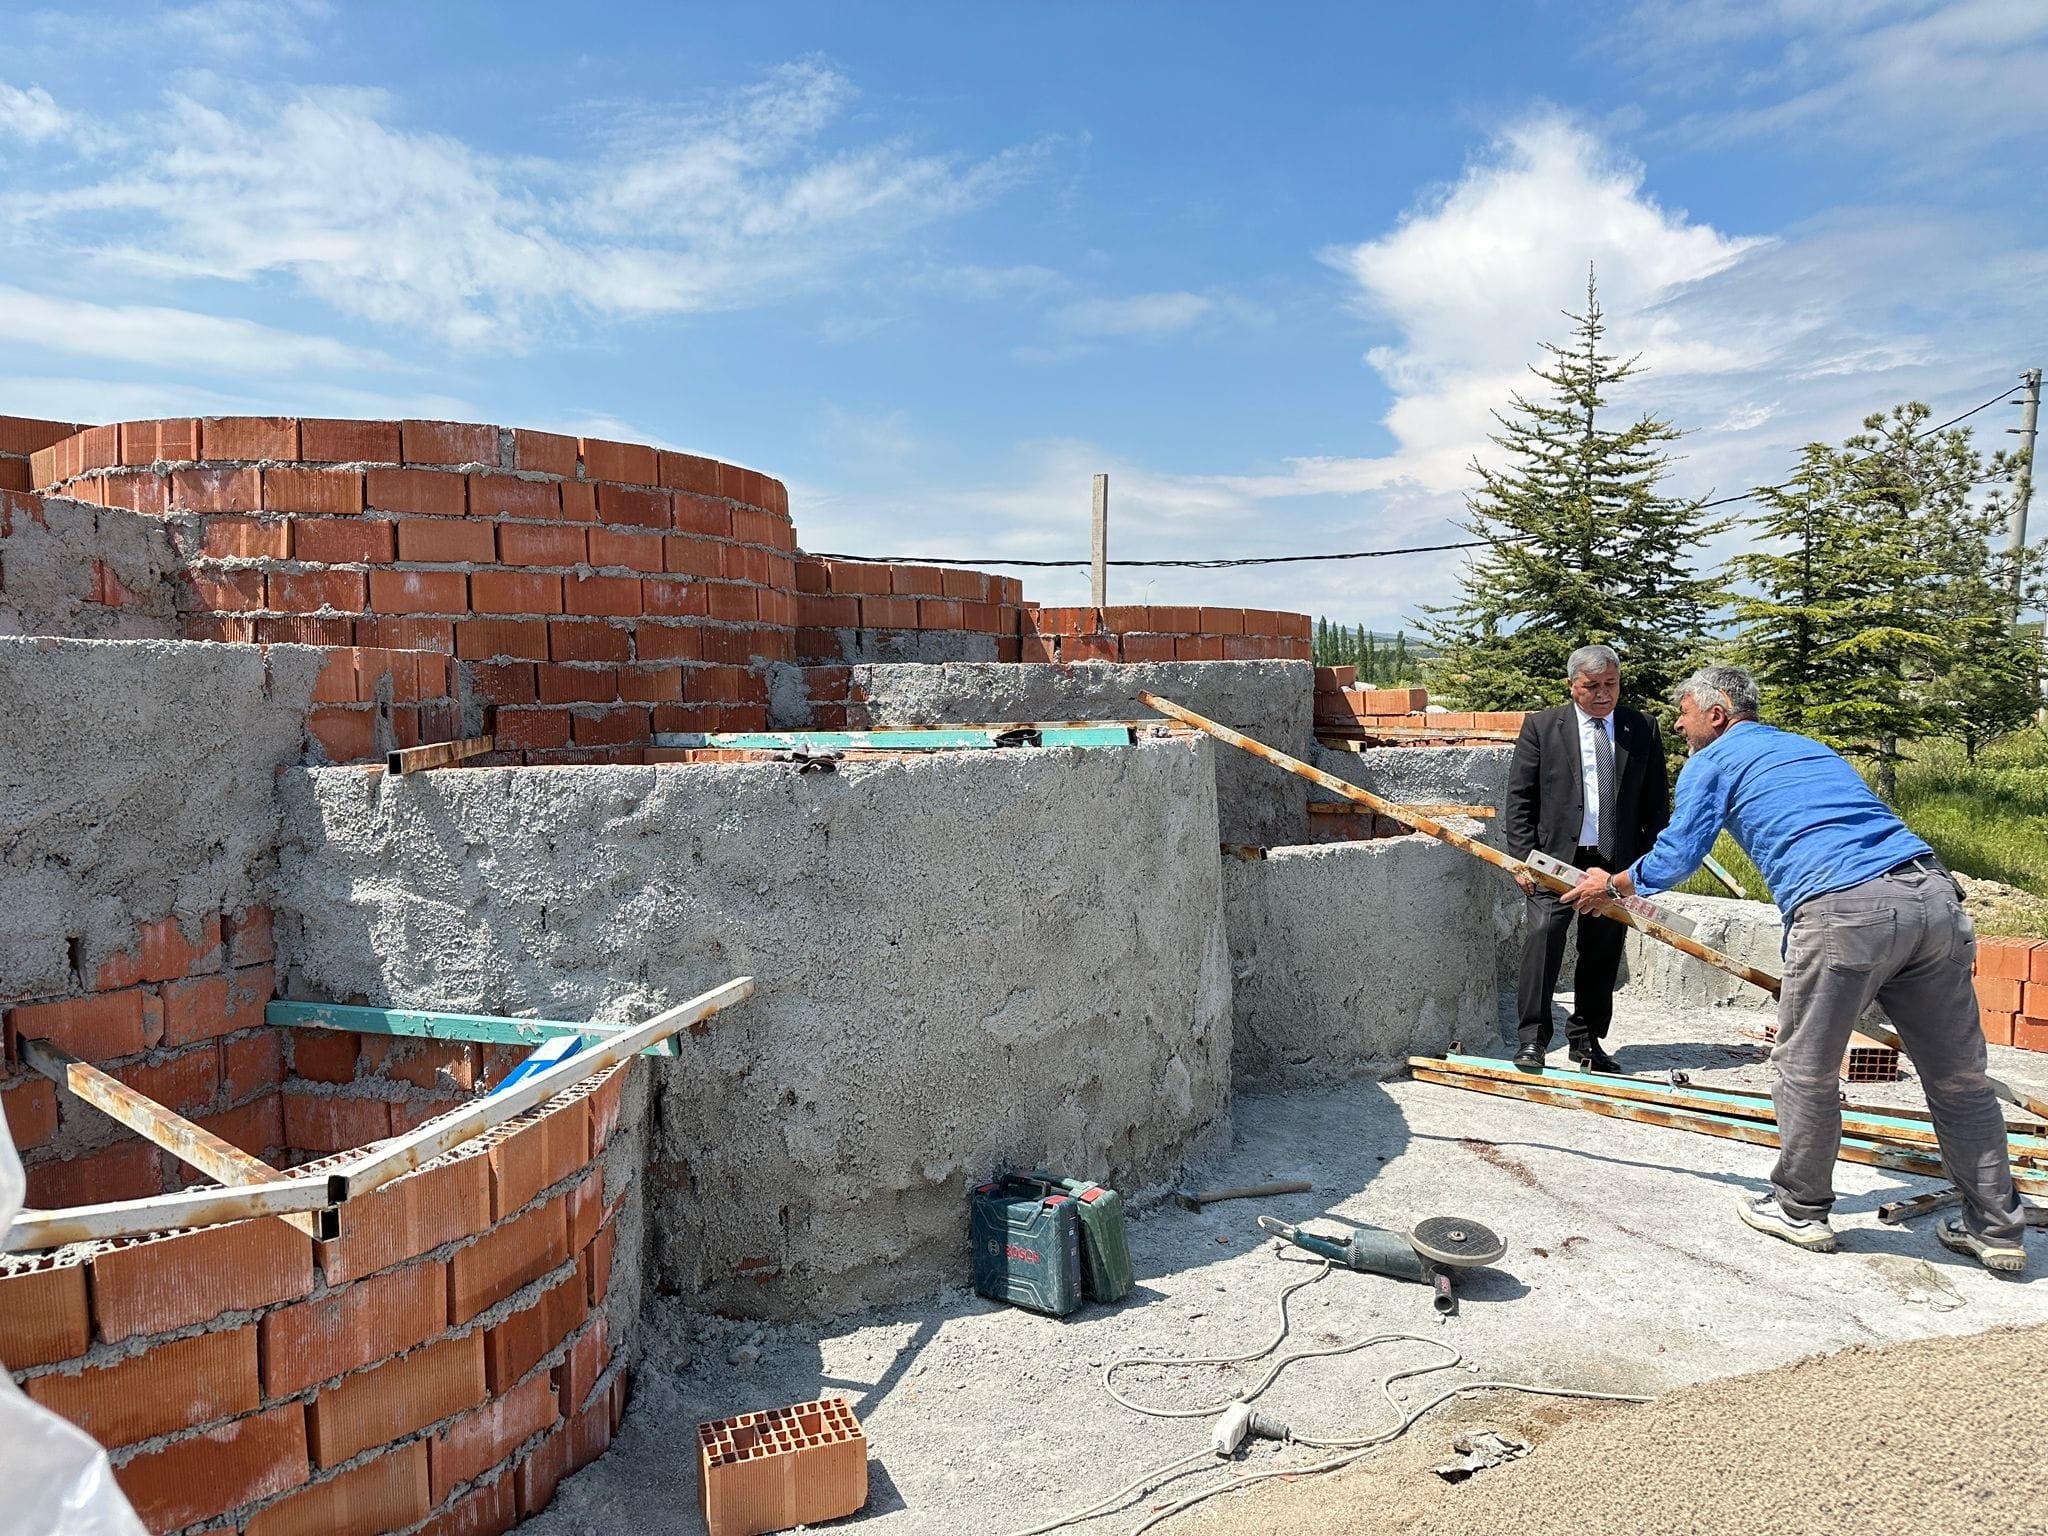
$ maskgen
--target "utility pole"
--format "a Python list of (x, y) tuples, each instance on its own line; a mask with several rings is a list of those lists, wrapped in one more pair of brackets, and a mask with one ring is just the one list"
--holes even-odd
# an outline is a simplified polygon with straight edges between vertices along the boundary
[[(1099, 608), (1106, 605), (1106, 577), (1108, 542), (1108, 474), (1100, 473), (1093, 477), (1092, 544), (1092, 605)], [(2019, 514), (2023, 523), (2024, 511)]]
[(2015, 493), (2009, 525), (2009, 552), (2012, 562), (2011, 580), (2016, 617), (2021, 595), (2021, 568), (2027, 541), (2027, 524), (2032, 485), (2037, 423), (2041, 393), (2042, 371), (2037, 368), (2022, 373), (2021, 380), (2024, 391), (2021, 424), (2017, 431), (2024, 460)]

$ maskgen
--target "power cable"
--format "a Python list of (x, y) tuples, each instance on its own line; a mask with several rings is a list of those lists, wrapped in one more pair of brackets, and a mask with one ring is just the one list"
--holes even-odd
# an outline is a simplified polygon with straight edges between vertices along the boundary
[[(1479, 548), (1516, 540), (1480, 539), (1420, 546), (1321, 554), (1201, 559), (1107, 560), (1106, 566), (1127, 569), (1196, 569), (1211, 570), (1310, 562), (1361, 560)], [(947, 557), (923, 555), (876, 556), (817, 552), (812, 558), (859, 564), (909, 564), (976, 567), (1000, 566), (1038, 569), (1083, 568), (1093, 566), (1090, 559), (1035, 559), (1000, 557)], [(1946, 421), (1916, 433), (1911, 440), (1918, 441), (1946, 429), (1997, 404), (2014, 400), (2010, 388)], [(1787, 489), (1789, 484), (1760, 486), (1732, 495), (1699, 503), (1698, 511), (1749, 500), (1764, 493)], [(1958, 484), (1979, 484), (1998, 477), (1989, 475)]]

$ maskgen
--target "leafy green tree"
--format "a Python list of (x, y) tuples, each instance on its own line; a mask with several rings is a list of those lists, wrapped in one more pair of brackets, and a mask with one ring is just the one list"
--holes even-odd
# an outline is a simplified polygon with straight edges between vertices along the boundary
[[(1938, 736), (1954, 737), (1971, 757), (1982, 742), (2026, 723), (2038, 701), (2033, 648), (2014, 630), (2009, 559), (1993, 542), (2004, 526), (2015, 463), (2002, 453), (1985, 462), (1966, 428), (1927, 431), (1928, 407), (1915, 401), (1872, 416), (1839, 449), (1809, 444), (1789, 482), (1761, 493), (1762, 511), (1750, 521), (1760, 546), (1732, 564), (1753, 589), (1735, 602), (1742, 655), (1760, 673), (1771, 718), (1872, 763), (1879, 790), (1889, 799), (1896, 795), (1896, 768), (1908, 743)], [(2024, 588), (2034, 596), (2036, 567), (2022, 572)]]
[(1586, 303), (1567, 346), (1545, 344), (1546, 360), (1530, 369), (1547, 388), (1533, 400), (1517, 392), (1491, 438), (1505, 456), (1499, 469), (1474, 461), (1480, 487), (1469, 497), (1466, 530), (1486, 544), (1467, 564), (1462, 599), (1430, 612), (1423, 631), (1442, 651), (1430, 670), (1434, 688), (1472, 709), (1518, 709), (1554, 702), (1562, 691), (1566, 658), (1580, 644), (1605, 640), (1621, 652), (1630, 693), (1660, 703), (1694, 663), (1720, 591), (1693, 569), (1701, 542), (1726, 524), (1708, 521), (1697, 502), (1674, 498), (1661, 489), (1678, 429), (1647, 413), (1614, 428), (1605, 414), (1610, 389), (1639, 372), (1637, 362), (1601, 350), (1606, 327), (1590, 270)]

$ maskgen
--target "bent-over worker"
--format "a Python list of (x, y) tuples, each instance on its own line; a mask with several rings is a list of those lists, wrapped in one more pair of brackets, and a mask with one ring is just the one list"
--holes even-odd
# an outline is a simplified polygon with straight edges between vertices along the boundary
[(1786, 918), (1785, 965), (1771, 1069), (1781, 1148), (1768, 1195), (1742, 1201), (1738, 1214), (1752, 1228), (1814, 1251), (1834, 1250), (1832, 1176), (1842, 1132), (1838, 1072), (1854, 1026), (1873, 1002), (1884, 1007), (1922, 1079), (1946, 1174), (1963, 1196), (1962, 1216), (1941, 1222), (1942, 1245), (2002, 1272), (2025, 1268), (2024, 1229), (2011, 1170), (2005, 1120), (1990, 1085), (1973, 981), (1975, 941), (1958, 886), (1930, 848), (1875, 795), (1845, 758), (1811, 739), (1759, 723), (1758, 687), (1739, 667), (1703, 667), (1677, 689), (1677, 726), (1692, 750), (1678, 780), (1674, 819), (1646, 854), (1619, 875), (1589, 874), (1563, 901), (1587, 912), (1618, 896), (1668, 891), (1696, 870), (1724, 825), (1757, 866)]

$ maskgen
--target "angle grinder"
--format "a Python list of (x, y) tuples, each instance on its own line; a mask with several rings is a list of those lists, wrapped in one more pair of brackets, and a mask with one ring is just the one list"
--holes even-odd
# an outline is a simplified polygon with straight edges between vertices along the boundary
[(1463, 1217), (1440, 1216), (1421, 1219), (1406, 1234), (1367, 1226), (1356, 1227), (1347, 1238), (1320, 1236), (1266, 1215), (1258, 1218), (1261, 1229), (1318, 1256), (1357, 1271), (1420, 1282), (1432, 1286), (1434, 1310), (1442, 1315), (1453, 1315), (1458, 1307), (1451, 1279), (1453, 1271), (1495, 1264), (1506, 1252), (1505, 1242), (1484, 1225)]

